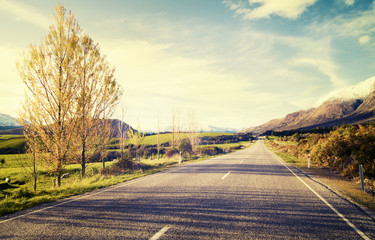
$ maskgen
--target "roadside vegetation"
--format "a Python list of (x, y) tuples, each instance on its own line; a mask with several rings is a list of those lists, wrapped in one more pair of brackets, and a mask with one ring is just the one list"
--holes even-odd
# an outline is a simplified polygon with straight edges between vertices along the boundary
[[(271, 136), (267, 136), (267, 145), (273, 149), (277, 154), (287, 162), (299, 167), (311, 173), (319, 175), (325, 181), (330, 185), (335, 187), (345, 195), (360, 203), (365, 205), (374, 210), (375, 210), (375, 124), (369, 124), (367, 125), (344, 125), (334, 128), (329, 131), (326, 129), (320, 133), (318, 131), (308, 132), (289, 131), (287, 132), (276, 132)], [(361, 185), (359, 173), (359, 165), (362, 165), (365, 179), (365, 194), (361, 190)], [(308, 155), (310, 155), (310, 169), (308, 169)]]
[[(55, 177), (40, 163), (36, 166), (37, 172), (37, 188), (34, 192), (33, 167), (30, 161), (30, 154), (0, 154), (0, 216), (9, 213), (70, 196), (80, 194), (161, 171), (179, 164), (180, 154), (182, 163), (205, 160), (216, 156), (249, 147), (255, 139), (252, 135), (241, 135), (222, 133), (199, 133), (199, 139), (209, 137), (212, 142), (207, 142), (203, 145), (199, 144), (192, 147), (188, 140), (188, 133), (175, 133), (175, 137), (180, 140), (175, 143), (175, 148), (171, 148), (172, 133), (160, 134), (160, 139), (165, 139), (164, 144), (160, 149), (159, 158), (157, 154), (157, 135), (145, 136), (143, 142), (136, 149), (128, 138), (124, 147), (124, 154), (121, 158), (120, 138), (112, 138), (106, 149), (105, 168), (100, 158), (93, 158), (87, 163), (86, 174), (82, 179), (81, 164), (72, 162), (66, 165), (62, 174), (61, 184), (60, 188), (54, 183)], [(0, 136), (6, 146), (7, 141), (11, 142), (15, 139), (21, 139), (23, 136)], [(220, 144), (219, 139), (224, 140)], [(138, 153), (139, 159), (135, 159)]]

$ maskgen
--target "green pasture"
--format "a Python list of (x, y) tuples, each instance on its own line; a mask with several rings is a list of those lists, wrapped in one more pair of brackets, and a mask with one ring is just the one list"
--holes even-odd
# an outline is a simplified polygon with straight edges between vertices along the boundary
[(228, 143), (218, 144), (202, 145), (195, 146), (198, 148), (204, 148), (206, 146), (214, 146), (219, 147), (225, 149), (233, 148), (236, 147), (241, 146), (241, 145), (246, 147), (246, 148), (252, 145), (252, 143), (248, 141), (241, 141), (237, 143)]
[[(141, 145), (157, 145), (157, 141), (158, 135), (157, 134), (153, 135), (145, 136), (144, 140), (142, 141)], [(161, 133), (163, 134), (159, 134), (159, 144), (167, 143), (172, 141), (172, 133)], [(216, 133), (196, 133), (196, 136), (201, 137), (209, 136), (210, 137), (214, 137), (230, 135), (235, 135), (232, 133), (218, 133), (214, 132)], [(180, 139), (188, 138), (192, 134), (190, 133), (175, 133), (175, 140)], [(115, 138), (111, 141), (110, 146), (119, 146), (119, 142), (120, 140), (119, 138)], [(130, 139), (126, 139), (125, 141), (125, 145), (131, 144), (131, 140)]]
[(0, 135), (0, 148), (18, 148), (25, 144), (25, 140), (24, 136), (20, 135)]
[[(211, 137), (215, 137), (227, 135), (233, 135), (233, 133), (175, 133), (175, 140), (180, 139), (188, 138), (189, 136), (194, 135), (198, 137), (203, 137), (207, 136)], [(157, 143), (157, 138), (158, 138), (157, 134), (154, 135), (146, 136), (142, 143), (142, 145), (156, 145)], [(159, 135), (159, 143), (161, 144), (165, 143), (173, 141), (172, 140), (172, 133), (165, 133)], [(127, 143), (131, 143), (129, 139)]]
[[(21, 147), (25, 144), (25, 140), (24, 136), (20, 135), (0, 135), (0, 149), (15, 148), (17, 148), (16, 149)], [(154, 135), (145, 136), (145, 137), (141, 144), (144, 145), (156, 145), (158, 136), (156, 134)], [(161, 144), (165, 143), (173, 141), (172, 140), (172, 133), (165, 133), (159, 135), (159, 143)], [(214, 132), (216, 133), (197, 133), (198, 138), (199, 137), (206, 137), (204, 136), (215, 137), (229, 135), (233, 135), (233, 133), (218, 133)], [(189, 137), (192, 134), (186, 133), (175, 133), (175, 140)], [(115, 146), (115, 145), (119, 145), (119, 138), (115, 138), (111, 141), (110, 145)], [(125, 144), (131, 144), (131, 140), (130, 139), (126, 139)]]

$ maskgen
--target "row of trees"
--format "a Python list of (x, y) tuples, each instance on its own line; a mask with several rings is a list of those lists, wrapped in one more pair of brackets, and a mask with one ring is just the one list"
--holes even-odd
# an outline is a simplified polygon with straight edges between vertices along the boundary
[(122, 94), (121, 89), (114, 76), (115, 69), (108, 62), (105, 56), (101, 54), (99, 46), (87, 34), (83, 33), (77, 21), (71, 12), (67, 13), (65, 8), (60, 4), (55, 7), (55, 25), (50, 26), (48, 34), (43, 37), (39, 45), (32, 45), (26, 50), (17, 64), (17, 68), (26, 88), (26, 98), (20, 118), (20, 122), (24, 127), (24, 134), (26, 138), (29, 154), (34, 166), (34, 175), (36, 179), (36, 166), (38, 161), (56, 177), (57, 185), (60, 186), (64, 165), (70, 162), (79, 162), (82, 167), (82, 176), (84, 178), (87, 159), (98, 151), (104, 153), (105, 147), (110, 137), (110, 122), (106, 121), (112, 114)]

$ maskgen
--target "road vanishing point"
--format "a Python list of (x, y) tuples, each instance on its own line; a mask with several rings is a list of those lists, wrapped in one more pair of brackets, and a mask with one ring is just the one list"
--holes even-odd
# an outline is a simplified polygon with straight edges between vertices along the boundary
[(297, 169), (285, 163), (266, 148), (261, 140), (250, 148), (204, 161), (176, 167), (169, 170), (85, 194), (46, 204), (0, 218), (0, 239), (6, 239), (375, 239), (375, 220), (361, 208), (342, 197)]

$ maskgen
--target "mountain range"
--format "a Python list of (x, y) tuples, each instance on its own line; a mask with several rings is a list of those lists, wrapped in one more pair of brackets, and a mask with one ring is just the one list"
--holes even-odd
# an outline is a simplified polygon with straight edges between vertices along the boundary
[(261, 125), (243, 130), (245, 133), (251, 132), (255, 134), (261, 134), (271, 130), (276, 131), (292, 130), (311, 129), (318, 127), (329, 127), (338, 126), (344, 124), (355, 124), (371, 122), (375, 120), (375, 77), (372, 77), (356, 85), (337, 90), (318, 100), (311, 108), (291, 113), (280, 119), (274, 119)]
[[(240, 130), (234, 128), (224, 127), (216, 127), (211, 125), (199, 124), (195, 124), (194, 129), (194, 131), (201, 132), (210, 132), (229, 133), (236, 133)], [(172, 130), (172, 126), (169, 126), (161, 130), (161, 132), (171, 132)], [(186, 126), (182, 126), (179, 130), (183, 132), (190, 131)], [(147, 131), (147, 133), (156, 133), (153, 131)], [(178, 130), (176, 129), (175, 129), (176, 131)]]
[[(15, 118), (14, 118), (9, 115), (0, 113), (0, 130), (7, 130), (2, 134), (22, 134), (22, 127), (16, 122)], [(204, 125), (201, 124), (197, 125), (197, 131), (202, 132), (215, 132), (230, 133), (234, 133), (238, 132), (238, 129), (230, 128), (226, 128), (216, 127), (209, 125)], [(117, 119), (109, 119), (110, 122), (111, 120), (112, 135), (115, 137), (120, 137), (120, 131), (119, 126), (121, 126), (121, 121)], [(127, 133), (130, 127), (132, 130), (136, 132), (136, 130), (126, 123), (122, 123), (123, 132)], [(168, 127), (164, 129), (163, 128), (162, 132), (166, 132), (171, 131), (172, 127)], [(145, 131), (148, 133), (154, 133), (156, 132), (150, 131)], [(179, 129), (182, 131), (187, 131), (187, 129)]]
[[(0, 134), (15, 134), (19, 135), (23, 134), (23, 127), (19, 125), (13, 117), (9, 115), (0, 113)], [(119, 121), (121, 120), (115, 119), (107, 119), (109, 120), (106, 120), (111, 122), (112, 136), (115, 137), (120, 137), (121, 133), (121, 127), (123, 132), (127, 134), (130, 128), (135, 132), (137, 131), (136, 130), (126, 123)]]

